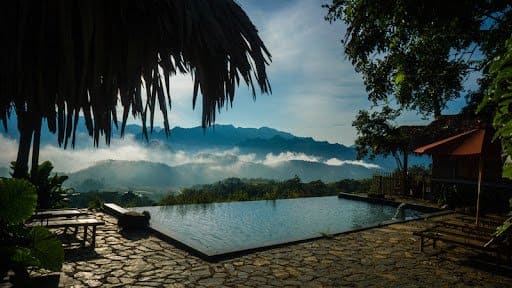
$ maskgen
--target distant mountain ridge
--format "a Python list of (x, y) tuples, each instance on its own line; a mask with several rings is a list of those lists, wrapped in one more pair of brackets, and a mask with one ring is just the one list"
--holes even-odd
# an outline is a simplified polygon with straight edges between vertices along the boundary
[[(164, 144), (174, 151), (179, 150), (196, 152), (203, 150), (224, 150), (238, 147), (248, 153), (256, 153), (258, 157), (263, 157), (269, 153), (279, 154), (286, 151), (309, 154), (324, 158), (338, 157), (342, 160), (355, 160), (354, 150), (341, 144), (331, 144), (325, 141), (317, 141), (310, 137), (299, 137), (287, 132), (280, 131), (269, 127), (253, 128), (236, 127), (232, 125), (225, 125), (217, 124), (204, 129), (200, 126), (189, 128), (173, 127), (168, 137), (162, 128), (156, 126), (152, 134), (148, 134), (148, 142), (143, 136), (141, 126), (134, 124), (128, 124), (125, 130), (125, 135), (132, 134), (139, 143), (147, 145), (157, 143)], [(88, 134), (82, 117), (77, 128), (77, 148), (86, 147), (92, 147), (92, 141)], [(50, 133), (44, 122), (41, 137), (41, 145), (47, 145), (58, 146), (56, 135)], [(8, 122), (8, 132), (0, 127), (0, 132), (10, 138), (17, 139), (18, 135), (15, 117), (11, 117)], [(120, 137), (120, 131), (115, 129), (112, 138)]]
[(250, 178), (260, 178), (280, 180), (289, 179), (297, 175), (304, 181), (308, 182), (316, 180), (331, 182), (344, 178), (367, 178), (375, 171), (358, 165), (347, 164), (340, 166), (330, 166), (322, 163), (294, 160), (271, 166), (250, 162), (240, 163), (235, 174), (229, 169), (217, 169), (215, 164), (201, 163), (185, 164), (171, 167), (165, 164), (143, 161), (122, 161), (106, 160), (98, 163), (88, 168), (69, 174), (69, 179), (65, 185), (69, 187), (74, 187), (79, 191), (85, 192), (96, 189), (107, 191), (140, 190), (164, 192), (198, 184), (209, 184), (229, 177)]
[[(143, 137), (141, 126), (134, 124), (128, 124), (125, 130), (126, 135), (132, 135), (139, 144), (148, 147), (157, 146), (161, 149), (165, 149), (172, 152), (181, 151), (192, 153), (199, 153), (203, 151), (221, 151), (236, 148), (243, 154), (254, 154), (257, 160), (265, 159), (269, 154), (276, 155), (289, 152), (300, 153), (317, 158), (324, 162), (332, 158), (340, 160), (357, 160), (354, 146), (349, 147), (336, 143), (329, 143), (325, 141), (318, 141), (310, 137), (299, 137), (292, 134), (267, 127), (255, 128), (244, 128), (231, 125), (216, 125), (204, 129), (200, 127), (186, 128), (176, 127), (172, 129), (168, 138), (161, 127), (155, 127), (153, 133), (148, 135), (148, 141)], [(83, 119), (80, 119), (77, 129), (77, 149), (93, 147), (92, 141), (87, 132)], [(375, 164), (386, 170), (395, 169), (395, 163), (393, 158), (376, 157), (376, 159), (366, 162)], [(57, 137), (49, 132), (43, 123), (41, 145), (48, 145), (57, 146)], [(15, 117), (10, 118), (7, 125), (9, 129), (7, 133), (0, 127), (0, 132), (10, 138), (18, 138)], [(409, 164), (426, 164), (428, 159), (411, 156)], [(120, 130), (115, 130), (112, 137), (114, 139), (119, 136)]]

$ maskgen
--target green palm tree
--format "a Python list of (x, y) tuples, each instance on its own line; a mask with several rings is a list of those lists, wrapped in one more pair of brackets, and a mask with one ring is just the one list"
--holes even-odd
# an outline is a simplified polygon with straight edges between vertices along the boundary
[(69, 139), (74, 147), (79, 113), (83, 113), (88, 131), (97, 146), (101, 135), (109, 145), (113, 124), (117, 127), (116, 109), (122, 108), (121, 131), (122, 135), (129, 114), (141, 118), (143, 134), (147, 137), (147, 121), (151, 130), (157, 105), (163, 115), (165, 131), (169, 132), (168, 112), (171, 104), (170, 77), (178, 72), (192, 74), (194, 86), (192, 102), (194, 108), (199, 94), (202, 102), (202, 127), (214, 124), (217, 109), (233, 101), (236, 87), (242, 79), (251, 89), (255, 98), (255, 82), (261, 93), (270, 93), (270, 85), (265, 71), (271, 56), (258, 34), (257, 30), (240, 6), (231, 0), (45, 0), (40, 1), (20, 0), (6, 2), (0, 12), (0, 65), (0, 119), (6, 130), (6, 121), (12, 111), (16, 112), (20, 134), (19, 148), (13, 177), (25, 177), (28, 173), (29, 150), (33, 147), (31, 175), (35, 177), (38, 160), (41, 123), (46, 119), (49, 130), (57, 135), (59, 144), (67, 148)]

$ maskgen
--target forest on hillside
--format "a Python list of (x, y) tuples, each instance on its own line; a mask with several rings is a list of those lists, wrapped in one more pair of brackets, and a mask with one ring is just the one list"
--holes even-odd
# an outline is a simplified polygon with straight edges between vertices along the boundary
[(370, 190), (371, 179), (353, 180), (355, 179), (345, 179), (335, 182), (329, 183), (325, 183), (319, 180), (303, 183), (299, 177), (295, 177), (285, 181), (279, 181), (263, 179), (251, 179), (229, 178), (211, 184), (203, 185), (198, 185), (183, 189), (178, 192), (169, 192), (169, 194), (157, 201), (153, 200), (146, 195), (131, 191), (125, 192), (104, 192), (96, 191), (84, 193), (76, 193), (70, 197), (70, 205), (74, 207), (79, 207), (100, 208), (102, 203), (112, 202), (125, 207), (164, 205), (196, 204), (205, 203), (239, 201), (269, 200), (293, 198), (326, 196), (335, 195), (340, 192), (355, 193), (364, 193)]

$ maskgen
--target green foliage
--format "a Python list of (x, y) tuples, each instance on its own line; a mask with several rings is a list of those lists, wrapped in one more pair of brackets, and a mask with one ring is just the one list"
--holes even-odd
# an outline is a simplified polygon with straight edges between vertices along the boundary
[(372, 159), (379, 154), (386, 156), (391, 155), (395, 158), (398, 167), (401, 168), (400, 153), (409, 152), (408, 139), (400, 132), (398, 128), (390, 122), (394, 120), (399, 116), (400, 112), (389, 107), (390, 106), (386, 106), (379, 112), (370, 113), (361, 109), (352, 124), (357, 129), (358, 137), (355, 142), (356, 146), (357, 158), (361, 159), (367, 156)]
[[(393, 97), (401, 109), (415, 110), (424, 116), (439, 115), (449, 101), (459, 96), (463, 88), (462, 84), (469, 74), (475, 71), (481, 74), (476, 91), (468, 92), (470, 104), (463, 112), (475, 113), (475, 103), (483, 99), (478, 111), (485, 116), (494, 114), (493, 124), (497, 131), (496, 135), (502, 142), (502, 146), (509, 156), (512, 155), (512, 40), (512, 1), (425, 1), (421, 2), (398, 0), (371, 1), (351, 0), (334, 0), (329, 4), (323, 6), (328, 9), (326, 20), (331, 21), (342, 20), (347, 26), (347, 32), (343, 42), (346, 54), (356, 69), (363, 76), (369, 99), (375, 105), (389, 102), (389, 98)], [(360, 133), (362, 146), (366, 145), (365, 135), (379, 135), (375, 134)], [(509, 167), (504, 167), (504, 177), (512, 177)]]
[(392, 96), (402, 108), (415, 110), (424, 116), (439, 115), (449, 101), (459, 96), (463, 88), (462, 84), (469, 72), (481, 70), (492, 59), (503, 51), (505, 40), (509, 37), (512, 26), (512, 7), (509, 1), (424, 1), (420, 3), (414, 1), (392, 0), (376, 1), (346, 0), (334, 0), (328, 5), (323, 5), (328, 9), (326, 20), (331, 21), (342, 20), (347, 26), (347, 31), (343, 42), (346, 54), (358, 72), (362, 73), (369, 99), (375, 104), (388, 102)]
[(512, 164), (508, 163), (505, 163), (503, 167), (502, 176), (505, 178), (512, 179)]
[[(68, 194), (74, 190), (72, 189), (64, 189), (62, 186), (64, 181), (68, 180), (68, 176), (55, 174), (51, 177), (51, 173), (54, 167), (50, 161), (45, 161), (38, 165), (36, 175), (27, 174), (26, 178), (36, 187), (37, 195), (37, 207), (41, 209), (58, 208), (67, 207), (67, 198)], [(11, 162), (11, 168), (13, 171), (16, 166), (16, 162)]]
[[(418, 165), (414, 165), (408, 168), (408, 174), (410, 179), (414, 181), (421, 181), (427, 179), (431, 176), (431, 172), (430, 169), (424, 166)], [(396, 174), (399, 171), (395, 171)]]
[[(502, 237), (508, 233), (511, 233), (511, 231), (509, 230), (512, 225), (512, 218), (508, 218), (510, 219), (505, 220), (502, 225), (498, 226), (493, 234), (493, 236), (498, 237)], [(509, 205), (510, 211), (507, 215), (512, 216), (512, 198), (510, 198), (509, 201)]]
[(60, 176), (55, 174), (51, 177), (51, 173), (54, 167), (50, 161), (46, 161), (38, 165), (37, 174), (36, 176), (31, 178), (33, 183), (37, 187), (38, 195), (38, 206), (40, 209), (55, 208), (59, 208), (67, 206), (66, 200), (65, 200), (70, 189), (63, 189), (62, 186), (63, 182), (67, 180), (69, 177), (64, 175)]
[(130, 191), (128, 192), (94, 192), (76, 193), (70, 197), (70, 205), (74, 207), (83, 208), (87, 208), (96, 209), (101, 208), (102, 204), (106, 202), (110, 203), (114, 203), (124, 207), (151, 206), (156, 203), (144, 195), (139, 195)]
[(493, 236), (497, 237), (501, 237), (507, 233), (511, 231), (507, 230), (512, 226), (512, 221), (508, 220), (501, 225), (497, 227), (495, 233), (494, 231)]
[(367, 179), (356, 180), (352, 179), (343, 179), (339, 181), (332, 183), (328, 185), (333, 186), (336, 192), (355, 193), (367, 193), (370, 189), (370, 187), (373, 182), (371, 178)]
[(2, 260), (0, 267), (0, 278), (4, 277), (9, 269), (16, 271), (18, 277), (27, 276), (26, 267), (35, 266), (55, 271), (59, 271), (62, 265), (64, 257), (64, 252), (61, 244), (49, 230), (43, 227), (26, 228), (23, 224), (33, 213), (36, 207), (37, 199), (35, 187), (26, 180), (20, 179), (0, 179), (0, 256)]
[(319, 180), (307, 183), (303, 183), (298, 176), (285, 181), (279, 182), (271, 180), (243, 180), (236, 178), (229, 178), (213, 184), (196, 186), (182, 189), (180, 193), (169, 195), (161, 199), (159, 205), (169, 205), (192, 204), (238, 201), (269, 200), (292, 198), (335, 195), (339, 192), (362, 192), (369, 184), (369, 180), (356, 180), (346, 179), (334, 183), (326, 184)]
[[(495, 138), (501, 139), (502, 146), (506, 153), (510, 156), (512, 155), (512, 36), (506, 43), (506, 51), (500, 56), (495, 58), (492, 62), (489, 70), (492, 80), (482, 102), (479, 107), (479, 111), (490, 106), (495, 107), (495, 112), (493, 120), (493, 125), (496, 129)], [(503, 171), (503, 176), (512, 179), (511, 164), (505, 164)]]
[(61, 244), (49, 230), (43, 227), (35, 227), (31, 229), (29, 236), (31, 241), (31, 254), (37, 261), (37, 266), (54, 271), (60, 271), (62, 264), (64, 260), (64, 252)]
[(100, 209), (102, 206), (104, 202), (100, 197), (95, 197), (91, 199), (93, 200), (89, 200), (87, 204), (87, 208), (90, 209)]
[(6, 223), (19, 224), (25, 222), (34, 213), (37, 200), (37, 195), (35, 191), (35, 187), (29, 182), (22, 179), (0, 179), (0, 223)]

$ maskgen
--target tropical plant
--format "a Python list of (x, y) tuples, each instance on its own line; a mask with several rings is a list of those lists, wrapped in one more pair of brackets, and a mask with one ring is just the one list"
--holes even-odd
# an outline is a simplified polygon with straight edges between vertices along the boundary
[(0, 74), (0, 119), (6, 129), (7, 119), (12, 111), (16, 112), (20, 137), (14, 177), (25, 177), (28, 173), (29, 152), (32, 145), (32, 171), (36, 170), (39, 154), (41, 126), (44, 118), (50, 131), (57, 134), (58, 143), (67, 146), (69, 139), (73, 146), (80, 113), (84, 116), (86, 126), (96, 145), (103, 134), (109, 145), (114, 123), (117, 128), (118, 103), (122, 108), (121, 134), (123, 134), (129, 114), (141, 118), (143, 134), (147, 136), (147, 121), (152, 131), (157, 105), (162, 113), (164, 130), (169, 133), (168, 111), (171, 103), (170, 75), (191, 72), (194, 86), (191, 104), (195, 107), (199, 96), (202, 107), (202, 126), (208, 126), (215, 122), (217, 110), (234, 100), (236, 88), (242, 79), (256, 95), (254, 81), (262, 93), (271, 92), (265, 69), (271, 58), (255, 27), (240, 6), (234, 0), (176, 0), (76, 1), (59, 0), (55, 1), (13, 1), (6, 3), (0, 12), (0, 40), (3, 44), (0, 59), (3, 68)]
[[(489, 71), (493, 79), (482, 102), (479, 107), (479, 111), (490, 106), (496, 108), (493, 120), (493, 124), (496, 129), (495, 138), (501, 139), (502, 146), (505, 151), (510, 157), (512, 154), (512, 34), (511, 38), (507, 40), (506, 45), (507, 50), (504, 54), (494, 59), (490, 66)], [(505, 162), (503, 172), (503, 176), (512, 179), (512, 164)]]
[[(506, 236), (504, 235), (509, 235), (512, 233), (511, 230), (509, 230), (512, 225), (512, 217), (503, 222), (500, 226), (498, 226), (493, 234), (493, 236), (497, 237), (498, 238)], [(511, 211), (508, 214), (508, 216), (512, 216), (512, 198), (510, 198), (509, 201), (509, 206)], [(509, 237), (508, 241), (512, 240)]]
[(35, 210), (37, 201), (37, 196), (34, 186), (26, 180), (20, 179), (5, 179), (0, 179), (0, 259), (2, 259), (0, 266), (0, 277), (4, 278), (9, 270), (13, 270), (16, 274), (16, 281), (21, 282), (25, 281), (28, 275), (27, 268), (31, 266), (35, 266), (55, 271), (60, 271), (64, 257), (64, 252), (61, 244), (49, 230), (43, 227), (26, 228), (23, 223), (32, 215)]
[[(64, 189), (62, 186), (64, 181), (68, 180), (68, 176), (55, 174), (51, 177), (51, 173), (54, 167), (50, 161), (46, 161), (38, 165), (37, 169), (34, 175), (30, 174), (27, 176), (32, 184), (36, 187), (38, 198), (37, 208), (42, 209), (66, 207), (68, 200), (67, 195), (74, 190), (71, 188)], [(11, 164), (11, 168), (14, 172), (17, 163), (13, 162)]]

